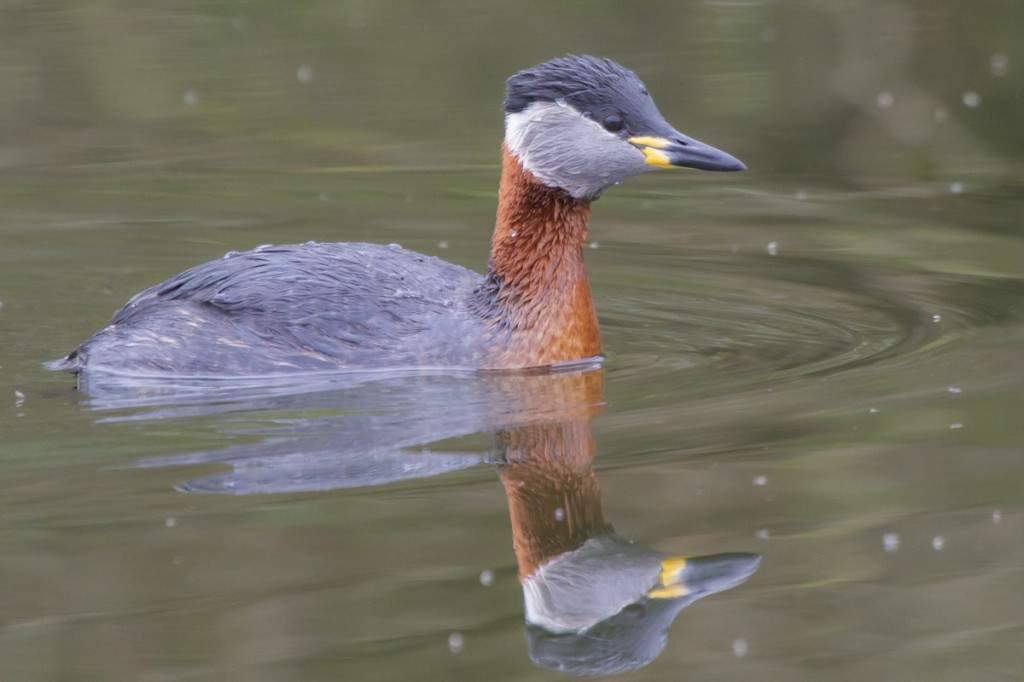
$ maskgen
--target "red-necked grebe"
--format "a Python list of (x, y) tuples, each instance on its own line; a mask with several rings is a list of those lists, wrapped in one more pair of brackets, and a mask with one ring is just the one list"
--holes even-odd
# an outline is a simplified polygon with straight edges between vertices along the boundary
[(721, 171), (743, 170), (744, 165), (732, 156), (679, 133), (665, 121), (637, 75), (609, 59), (567, 55), (520, 72), (506, 80), (505, 127), (497, 217), (487, 271), (484, 276), (443, 261), (393, 246), (347, 243), (264, 246), (197, 266), (137, 295), (115, 313), (108, 325), (51, 367), (73, 371), (104, 370), (126, 373), (210, 376), (238, 376), (370, 367), (439, 367), (493, 369), (538, 367), (592, 358), (601, 354), (600, 332), (582, 260), (591, 203), (608, 188), (648, 169), (682, 167)]

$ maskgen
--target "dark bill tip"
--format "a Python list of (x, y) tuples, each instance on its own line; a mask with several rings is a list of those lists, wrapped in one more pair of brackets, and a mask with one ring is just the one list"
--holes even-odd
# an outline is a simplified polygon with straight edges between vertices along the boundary
[(683, 167), (711, 171), (741, 171), (747, 169), (744, 163), (726, 152), (679, 133), (674, 133), (669, 137), (649, 136), (637, 136), (627, 140), (643, 152), (648, 165), (664, 168), (673, 167)]

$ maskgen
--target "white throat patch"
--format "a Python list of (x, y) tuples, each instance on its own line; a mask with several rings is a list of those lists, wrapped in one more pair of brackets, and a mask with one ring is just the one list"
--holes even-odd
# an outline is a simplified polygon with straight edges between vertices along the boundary
[(520, 112), (508, 113), (505, 118), (505, 144), (526, 170), (548, 186), (562, 188), (574, 197), (582, 199), (596, 198), (605, 189), (649, 168), (645, 166), (643, 153), (564, 102), (534, 102)]

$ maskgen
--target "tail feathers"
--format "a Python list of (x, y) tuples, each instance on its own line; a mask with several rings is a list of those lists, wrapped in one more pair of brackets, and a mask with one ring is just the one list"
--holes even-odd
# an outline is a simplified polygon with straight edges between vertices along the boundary
[(64, 371), (77, 372), (82, 368), (83, 363), (77, 351), (75, 351), (65, 357), (43, 363), (45, 368), (56, 371)]

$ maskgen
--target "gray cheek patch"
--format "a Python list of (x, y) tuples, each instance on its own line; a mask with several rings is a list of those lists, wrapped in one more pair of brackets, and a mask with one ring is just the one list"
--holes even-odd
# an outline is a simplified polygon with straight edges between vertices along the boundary
[(595, 198), (608, 188), (652, 167), (645, 165), (644, 155), (632, 145), (602, 128), (598, 123), (585, 117), (573, 107), (561, 102), (535, 102), (521, 111), (507, 114), (505, 141), (507, 146), (525, 168), (546, 185), (564, 189), (574, 197), (582, 199)]

